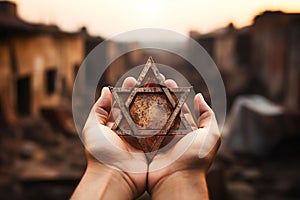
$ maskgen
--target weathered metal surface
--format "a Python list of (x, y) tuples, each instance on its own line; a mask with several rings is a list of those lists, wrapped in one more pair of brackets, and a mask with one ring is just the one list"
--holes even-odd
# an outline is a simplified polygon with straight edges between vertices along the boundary
[[(150, 57), (138, 78), (136, 86), (132, 88), (111, 87), (112, 93), (118, 106), (122, 113), (115, 119), (115, 123), (112, 128), (119, 136), (124, 138), (131, 145), (144, 151), (149, 162), (151, 162), (157, 151), (176, 135), (184, 135), (193, 130), (191, 125), (185, 118), (181, 110), (190, 92), (191, 87), (170, 88), (166, 87), (165, 83), (156, 66), (152, 58)], [(171, 137), (167, 139), (166, 137)]]

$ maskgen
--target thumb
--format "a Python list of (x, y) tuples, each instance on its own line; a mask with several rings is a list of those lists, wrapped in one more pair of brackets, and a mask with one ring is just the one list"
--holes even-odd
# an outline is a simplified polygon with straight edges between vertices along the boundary
[(201, 93), (199, 93), (195, 96), (194, 101), (195, 109), (195, 113), (199, 113), (200, 115), (198, 118), (198, 127), (201, 128), (211, 128), (211, 127), (215, 122), (216, 124), (214, 112), (213, 111), (206, 102), (203, 97)]
[(112, 99), (112, 95), (108, 87), (104, 87), (101, 92), (101, 95), (97, 101), (94, 106), (94, 110), (98, 120), (101, 123), (99, 124), (105, 125), (109, 116), (111, 109)]

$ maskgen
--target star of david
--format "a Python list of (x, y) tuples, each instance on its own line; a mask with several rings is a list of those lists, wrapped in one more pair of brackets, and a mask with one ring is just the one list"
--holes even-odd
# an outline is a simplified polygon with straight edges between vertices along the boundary
[[(112, 128), (120, 137), (131, 136), (135, 137), (137, 142), (144, 152), (150, 163), (167, 136), (181, 135), (185, 135), (193, 130), (192, 126), (185, 117), (181, 110), (190, 92), (191, 87), (169, 88), (165, 85), (164, 80), (161, 75), (152, 58), (150, 56), (137, 80), (136, 86), (132, 88), (112, 87), (111, 91), (122, 113), (117, 118)], [(187, 107), (185, 108), (189, 111)]]

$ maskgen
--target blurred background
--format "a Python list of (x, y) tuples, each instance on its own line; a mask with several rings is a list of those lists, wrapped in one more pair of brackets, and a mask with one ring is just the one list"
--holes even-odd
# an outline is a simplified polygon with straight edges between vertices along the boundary
[[(96, 46), (106, 39), (123, 32), (138, 28), (163, 28), (173, 30), (191, 37), (204, 47), (218, 66), (225, 84), (228, 111), (223, 133), (223, 143), (207, 177), (211, 199), (228, 199), (295, 200), (300, 198), (300, 162), (299, 158), (300, 140), (300, 6), (299, 0), (264, 0), (242, 1), (233, 0), (221, 1), (155, 1), (134, 0), (122, 1), (57, 1), (19, 0), (17, 1), (0, 1), (0, 199), (68, 199), (78, 183), (85, 169), (84, 149), (76, 132), (72, 118), (71, 99), (74, 80), (84, 58)], [(195, 92), (202, 92), (209, 102), (209, 94), (201, 76), (196, 74), (187, 61), (164, 51), (139, 50), (125, 54), (113, 62), (100, 79), (99, 86), (115, 84), (122, 75), (132, 67), (146, 63), (147, 59), (151, 54), (155, 61), (173, 67), (184, 75), (194, 87)], [(125, 38), (124, 41), (109, 41), (103, 53), (108, 60), (121, 50), (140, 46), (139, 38), (133, 41)], [(160, 42), (168, 43), (170, 47), (184, 51), (190, 51), (187, 41), (177, 41), (171, 38), (160, 38)], [(89, 77), (78, 77), (87, 81)]]

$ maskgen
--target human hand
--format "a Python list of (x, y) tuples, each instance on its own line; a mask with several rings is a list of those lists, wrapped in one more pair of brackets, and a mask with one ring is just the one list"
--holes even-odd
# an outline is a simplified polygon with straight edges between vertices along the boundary
[[(181, 140), (168, 150), (165, 152), (159, 152), (152, 161), (149, 166), (148, 179), (148, 190), (154, 199), (163, 199), (175, 197), (179, 199), (208, 199), (208, 194), (206, 184), (205, 175), (208, 169), (209, 168), (221, 142), (220, 132), (218, 128), (217, 122), (213, 111), (207, 104), (201, 94), (197, 94), (194, 99), (195, 113), (200, 113), (198, 120), (198, 129), (184, 136)], [(177, 87), (176, 83), (172, 80), (167, 80), (165, 84), (169, 87)], [(178, 159), (178, 154), (182, 155)], [(166, 163), (172, 163), (166, 166)], [(183, 155), (182, 150), (185, 150)], [(185, 147), (189, 144), (188, 148)]]
[[(108, 127), (110, 123), (114, 123), (108, 118), (111, 111), (111, 94), (108, 88), (104, 88), (100, 98), (93, 107), (84, 129), (83, 134), (84, 142), (87, 149), (87, 155), (88, 165), (85, 176), (82, 181), (93, 183), (90, 179), (99, 176), (110, 176), (104, 180), (109, 181), (113, 178), (110, 193), (106, 191), (106, 197), (115, 199), (136, 197), (145, 190), (147, 177), (148, 190), (154, 199), (161, 198), (161, 199), (170, 198), (174, 194), (178, 199), (187, 198), (192, 199), (186, 194), (191, 194), (196, 199), (208, 197), (206, 188), (205, 175), (220, 144), (220, 135), (215, 117), (213, 112), (206, 103), (200, 94), (196, 95), (194, 102), (196, 113), (200, 110), (201, 114), (198, 120), (199, 129), (190, 133), (184, 137), (170, 149), (166, 152), (157, 154), (148, 166), (146, 159), (143, 152), (134, 148), (117, 135)], [(129, 78), (124, 81), (123, 87), (135, 87), (135, 79)], [(176, 87), (176, 82), (167, 79), (166, 84), (169, 87)], [(178, 155), (187, 144), (191, 144), (178, 160)], [(96, 184), (88, 184), (96, 190), (90, 189), (92, 191), (102, 189)], [(173, 163), (163, 168), (160, 168), (166, 163)], [(120, 188), (128, 191), (121, 194)], [(90, 194), (95, 196), (95, 193), (85, 193), (85, 197)], [(193, 187), (186, 187), (190, 185), (191, 183)], [(102, 187), (109, 187), (106, 184)], [(118, 193), (114, 193), (117, 189)], [(141, 173), (134, 173), (136, 171)], [(83, 192), (76, 192), (82, 194)]]
[[(100, 98), (99, 98), (92, 108), (82, 133), (83, 141), (86, 149), (87, 165), (85, 176), (88, 177), (86, 182), (93, 182), (91, 179), (99, 177), (103, 181), (102, 177), (104, 177), (104, 181), (111, 182), (112, 180), (116, 184), (109, 189), (112, 193), (110, 196), (107, 191), (103, 191), (103, 193), (98, 195), (106, 195), (107, 198), (111, 199), (126, 198), (131, 199), (138, 196), (145, 191), (147, 174), (147, 161), (144, 154), (141, 150), (136, 149), (130, 145), (108, 127), (114, 122), (111, 113), (112, 95), (110, 91), (107, 87), (103, 87)], [(127, 78), (124, 82), (122, 87), (134, 87), (136, 79), (131, 78)], [(98, 191), (100, 191), (108, 185), (98, 185)], [(119, 191), (123, 189), (125, 190), (124, 195)], [(117, 113), (118, 109), (113, 111)], [(117, 191), (111, 191), (115, 189)]]

